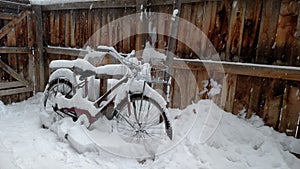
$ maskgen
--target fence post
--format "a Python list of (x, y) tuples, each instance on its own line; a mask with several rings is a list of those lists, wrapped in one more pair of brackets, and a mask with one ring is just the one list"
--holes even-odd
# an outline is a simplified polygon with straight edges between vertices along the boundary
[[(166, 59), (166, 64), (168, 68), (166, 73), (164, 77), (164, 79), (167, 83), (164, 83), (163, 89), (165, 96), (165, 97), (167, 100), (167, 106), (170, 106), (170, 90), (168, 93), (168, 85), (171, 85), (169, 82), (171, 76), (169, 75), (173, 75), (173, 59), (175, 51), (175, 47), (177, 38), (178, 28), (179, 20), (179, 16), (181, 8), (181, 0), (176, 0), (173, 6), (173, 14), (171, 22), (170, 30), (170, 34), (168, 42), (168, 46), (166, 54), (167, 58)], [(175, 17), (174, 15), (174, 10), (177, 9), (178, 11), (178, 12)], [(169, 96), (169, 100), (168, 98)]]
[(32, 5), (36, 22), (35, 28), (36, 30), (36, 38), (35, 53), (37, 57), (35, 57), (39, 60), (35, 63), (38, 64), (37, 69), (37, 91), (43, 91), (46, 83), (45, 82), (45, 59), (43, 53), (43, 28), (42, 13), (41, 6), (39, 5)]

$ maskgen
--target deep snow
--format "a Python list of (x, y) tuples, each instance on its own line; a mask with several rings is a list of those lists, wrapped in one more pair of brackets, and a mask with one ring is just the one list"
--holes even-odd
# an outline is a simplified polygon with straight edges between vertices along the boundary
[[(273, 168), (290, 169), (297, 169), (300, 165), (300, 160), (289, 153), (289, 150), (299, 148), (299, 141), (293, 138), (277, 132), (268, 127), (264, 126), (261, 120), (255, 116), (251, 120), (246, 120), (233, 115), (229, 113), (225, 113), (209, 100), (202, 100), (196, 104), (193, 104), (183, 110), (170, 110), (174, 120), (175, 143), (179, 143), (169, 151), (156, 157), (154, 161), (149, 159), (144, 162), (143, 164), (136, 159), (121, 157), (100, 149), (79, 153), (71, 146), (69, 142), (48, 129), (42, 129), (39, 114), (43, 109), (41, 101), (43, 95), (39, 92), (37, 95), (23, 102), (5, 106), (0, 100), (0, 169), (13, 168), (36, 169), (43, 168), (47, 169), (60, 168), (87, 168), (91, 169), (96, 168), (165, 168), (218, 169), (229, 168), (234, 169), (255, 168), (268, 169)], [(193, 129), (187, 137), (184, 137), (186, 133), (194, 122), (193, 119), (197, 119)], [(207, 118), (208, 113), (212, 113), (211, 119)]]

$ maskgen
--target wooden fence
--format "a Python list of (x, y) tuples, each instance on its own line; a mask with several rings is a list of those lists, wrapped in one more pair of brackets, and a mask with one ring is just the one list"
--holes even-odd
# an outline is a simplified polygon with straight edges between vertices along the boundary
[[(208, 61), (174, 60), (174, 79), (171, 91), (171, 103), (172, 107), (179, 107), (183, 108), (188, 105), (201, 99), (209, 98), (206, 94), (201, 94), (201, 92), (214, 86), (212, 84), (205, 87), (203, 81), (212, 79), (223, 86), (219, 94), (210, 98), (212, 100), (226, 111), (231, 112), (236, 115), (244, 114), (246, 118), (250, 118), (254, 114), (262, 118), (266, 125), (270, 126), (279, 131), (284, 132), (288, 135), (300, 138), (299, 124), (300, 116), (300, 79), (300, 67), (295, 67), (283, 68), (279, 66), (244, 64), (228, 62)], [(193, 78), (195, 79), (197, 85), (196, 87)]]
[(34, 90), (34, 86), (35, 82), (34, 77), (35, 68), (33, 52), (34, 40), (33, 21), (32, 23), (33, 17), (31, 7), (28, 1), (23, 1), (23, 3), (15, 2), (2, 2), (1, 0), (0, 5), (0, 59), (0, 99), (5, 103), (9, 103), (18, 101), (23, 100), (31, 96)]
[[(300, 8), (297, 0), (256, 0), (252, 1), (242, 0), (169, 0), (162, 1), (158, 0), (113, 0), (111, 1), (83, 2), (64, 4), (59, 4), (40, 6), (30, 6), (30, 11), (34, 11), (32, 15), (16, 26), (16, 34), (9, 32), (10, 36), (6, 36), (0, 40), (1, 46), (23, 47), (24, 42), (32, 52), (25, 54), (9, 54), (2, 51), (1, 60), (18, 72), (23, 72), (24, 76), (29, 79), (26, 75), (31, 73), (24, 69), (29, 62), (29, 54), (33, 54), (34, 61), (35, 79), (36, 89), (42, 92), (49, 75), (48, 63), (54, 59), (72, 59), (77, 57), (80, 52), (73, 50), (53, 50), (48, 46), (62, 47), (83, 48), (87, 45), (94, 47), (98, 45), (106, 45), (113, 46), (120, 52), (140, 51), (144, 47), (147, 40), (159, 50), (171, 49), (174, 54), (180, 58), (198, 58), (197, 51), (193, 51), (188, 44), (179, 41), (175, 41), (167, 36), (172, 34), (172, 30), (177, 30), (176, 38), (180, 39), (191, 40), (190, 44), (201, 46), (200, 42), (194, 40), (195, 36), (194, 32), (189, 30), (180, 20), (178, 24), (171, 24), (172, 19), (162, 14), (152, 12), (158, 12), (172, 15), (174, 8), (179, 9), (179, 17), (187, 20), (201, 30), (213, 44), (222, 61), (256, 63), (272, 65), (300, 66), (300, 19), (298, 15)], [(173, 82), (172, 93), (172, 106), (182, 108), (204, 96), (198, 96), (199, 91), (203, 89), (202, 81), (213, 78), (223, 85), (221, 94), (213, 99), (218, 103), (225, 103), (224, 109), (235, 114), (244, 109), (249, 117), (254, 113), (263, 118), (267, 124), (282, 132), (286, 132), (289, 135), (296, 135), (297, 121), (299, 117), (299, 70), (291, 68), (258, 68), (248, 64), (244, 67), (233, 64), (225, 64), (225, 74), (207, 72), (201, 63), (186, 62), (191, 71), (178, 65), (178, 61), (174, 61), (174, 70), (176, 79), (181, 79), (178, 84)], [(0, 26), (6, 25), (9, 21), (4, 17), (12, 17), (18, 13), (18, 7), (7, 11), (7, 2), (0, 2), (3, 7), (0, 20)], [(20, 37), (28, 36), (30, 29), (34, 31), (31, 44), (25, 40)], [(116, 19), (132, 14), (138, 13), (137, 17), (125, 21)], [(149, 33), (138, 34), (144, 30), (154, 30), (154, 28), (165, 33), (162, 34)], [(185, 83), (190, 77), (196, 77), (197, 87)], [(1, 81), (13, 81), (12, 77), (1, 72)], [(12, 97), (0, 96), (2, 100), (6, 102), (19, 100)], [(21, 5), (17, 1), (15, 6), (29, 9), (28, 5)], [(117, 20), (118, 21), (102, 30), (103, 26)], [(184, 90), (179, 92), (178, 86), (187, 85)], [(210, 56), (206, 56), (206, 60), (215, 60)], [(254, 68), (261, 71), (255, 71), (251, 73)], [(17, 96), (21, 100), (25, 98)], [(23, 61), (26, 57), (28, 61)]]

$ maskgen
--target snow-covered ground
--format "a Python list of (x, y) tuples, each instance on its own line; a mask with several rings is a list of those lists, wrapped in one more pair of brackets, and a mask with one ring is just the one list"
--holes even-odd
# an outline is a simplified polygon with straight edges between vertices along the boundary
[[(193, 104), (183, 110), (171, 110), (174, 126), (174, 142), (179, 143), (169, 151), (156, 157), (155, 160), (149, 159), (141, 162), (137, 159), (121, 157), (100, 149), (78, 153), (69, 142), (60, 137), (55, 133), (48, 129), (42, 129), (39, 115), (43, 109), (41, 101), (42, 94), (38, 93), (37, 95), (23, 102), (5, 106), (0, 100), (0, 169), (7, 169), (19, 168), (28, 169), (45, 169), (68, 168), (72, 169), (85, 168), (91, 169), (95, 168), (163, 168), (216, 169), (244, 169), (248, 168), (259, 169), (269, 169), (273, 168), (284, 169), (298, 169), (300, 165), (300, 160), (288, 152), (290, 150), (300, 148), (299, 140), (281, 134), (263, 125), (262, 121), (257, 117), (247, 120), (240, 118), (229, 113), (225, 113), (209, 100), (202, 100), (196, 104)], [(183, 137), (193, 123), (193, 119), (197, 119), (191, 132), (187, 137)], [(206, 118), (208, 113), (212, 113), (212, 119)], [(210, 126), (212, 130), (206, 130), (205, 125)], [(183, 140), (179, 142), (181, 136)], [(208, 131), (209, 134), (204, 135)]]

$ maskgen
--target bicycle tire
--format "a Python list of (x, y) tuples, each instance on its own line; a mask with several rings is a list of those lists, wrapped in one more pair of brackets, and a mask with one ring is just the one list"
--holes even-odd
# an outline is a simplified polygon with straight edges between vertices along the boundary
[[(153, 140), (161, 139), (165, 136), (169, 137), (169, 139), (172, 139), (172, 128), (169, 120), (167, 117), (166, 113), (160, 105), (160, 104), (153, 99), (147, 96), (143, 96), (140, 92), (139, 94), (130, 94), (129, 101), (127, 97), (121, 101), (116, 107), (115, 112), (115, 118), (117, 122), (116, 126), (118, 131), (127, 142), (133, 142), (137, 143), (143, 141), (143, 139), (155, 139)], [(141, 112), (140, 107), (147, 108), (147, 114), (145, 111)], [(147, 119), (145, 118), (150, 115), (150, 111), (155, 116)], [(137, 112), (133, 111), (139, 111), (139, 115), (140, 119), (137, 119)], [(153, 137), (157, 134), (161, 134), (156, 138)], [(161, 133), (153, 133), (158, 131), (159, 129)], [(128, 102), (130, 104), (128, 107)]]
[[(44, 92), (44, 107), (47, 113), (53, 118), (53, 122), (57, 121), (67, 116), (68, 115), (66, 115), (62, 113), (61, 114), (55, 110), (54, 111), (55, 103), (56, 95), (59, 93), (63, 96), (70, 99), (71, 98), (72, 98), (75, 93), (74, 86), (71, 82), (71, 81), (67, 79), (64, 77), (59, 77), (50, 81), (47, 86)], [(76, 113), (73, 114), (75, 115), (70, 117), (72, 117), (75, 122), (77, 118), (77, 117)], [(55, 90), (56, 88), (56, 92)]]

